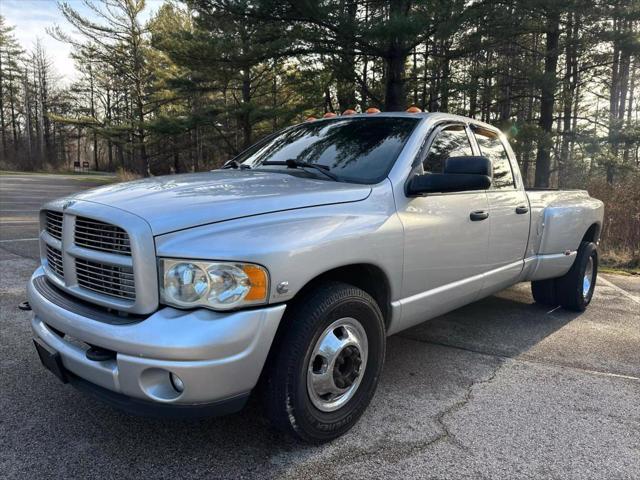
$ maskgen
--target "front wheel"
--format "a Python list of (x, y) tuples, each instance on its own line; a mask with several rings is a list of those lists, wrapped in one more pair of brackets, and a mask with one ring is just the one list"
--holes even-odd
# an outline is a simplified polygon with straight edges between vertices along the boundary
[(283, 325), (285, 329), (278, 343), (278, 349), (268, 367), (265, 404), (268, 417), (275, 426), (309, 442), (317, 443), (329, 441), (348, 431), (359, 419), (373, 396), (381, 373), (385, 351), (385, 327), (380, 309), (372, 297), (362, 290), (347, 284), (333, 282), (321, 286), (291, 306)]

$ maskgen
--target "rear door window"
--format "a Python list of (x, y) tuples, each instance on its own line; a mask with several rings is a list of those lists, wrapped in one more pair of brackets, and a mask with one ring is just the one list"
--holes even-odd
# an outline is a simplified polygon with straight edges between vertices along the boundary
[(493, 168), (493, 176), (492, 189), (500, 189), (515, 188), (514, 178), (507, 152), (498, 134), (494, 132), (481, 128), (474, 128), (474, 134), (482, 155), (486, 157), (492, 162)]

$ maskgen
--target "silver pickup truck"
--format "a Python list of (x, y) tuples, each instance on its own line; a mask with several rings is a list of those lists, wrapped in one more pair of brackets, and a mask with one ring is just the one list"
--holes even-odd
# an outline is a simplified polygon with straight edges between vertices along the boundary
[(267, 417), (278, 427), (310, 442), (328, 441), (344, 433), (358, 420), (373, 396), (383, 367), (386, 337), (520, 282), (530, 281), (535, 302), (581, 311), (589, 304), (595, 287), (598, 263), (597, 244), (603, 220), (603, 204), (583, 191), (526, 191), (511, 147), (498, 129), (475, 120), (446, 114), (381, 113), (348, 115), (306, 122), (267, 137), (214, 172), (159, 177), (98, 188), (46, 204), (41, 211), (41, 264), (28, 283), (35, 345), (43, 364), (63, 380), (124, 409), (140, 413), (174, 415), (211, 415), (239, 411), (252, 391), (260, 394)]

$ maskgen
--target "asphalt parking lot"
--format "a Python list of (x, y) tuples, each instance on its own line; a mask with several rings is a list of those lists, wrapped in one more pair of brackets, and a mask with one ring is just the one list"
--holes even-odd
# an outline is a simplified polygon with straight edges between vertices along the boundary
[(367, 412), (350, 434), (321, 447), (301, 445), (273, 431), (262, 417), (257, 401), (232, 417), (182, 421), (133, 417), (101, 404), (67, 386), (41, 367), (31, 342), (29, 314), (16, 308), (25, 297), (25, 282), (38, 263), (36, 211), (43, 201), (96, 185), (94, 181), (47, 175), (0, 175), (0, 379), (0, 478), (300, 478), (499, 478), (640, 479), (640, 278), (602, 275), (591, 306), (583, 315), (535, 305), (525, 283), (389, 338), (385, 370), (377, 393)]

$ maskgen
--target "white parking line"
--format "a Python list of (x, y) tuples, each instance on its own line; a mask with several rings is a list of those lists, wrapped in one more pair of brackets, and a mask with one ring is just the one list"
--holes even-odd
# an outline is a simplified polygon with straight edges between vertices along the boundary
[(599, 276), (597, 280), (601, 282), (617, 291), (626, 297), (639, 304), (640, 304), (640, 297), (638, 297), (630, 293), (618, 286), (609, 281), (601, 276)]
[(0, 240), (0, 243), (8, 243), (17, 242), (36, 241), (40, 239), (37, 237), (33, 238), (29, 238), (17, 239), (12, 239)]

